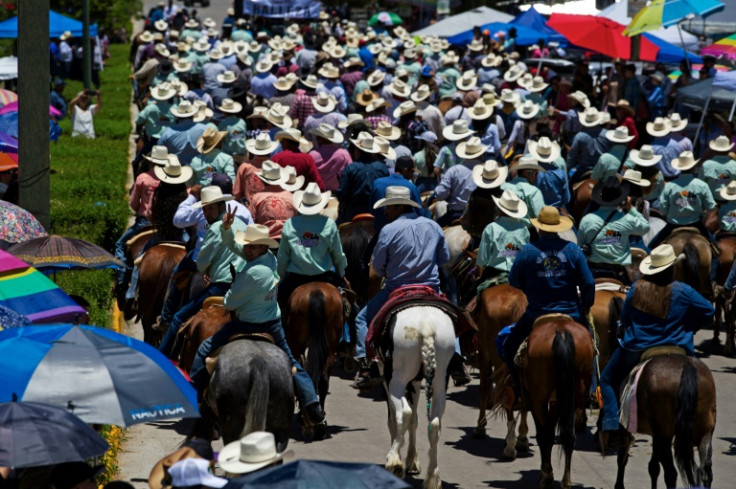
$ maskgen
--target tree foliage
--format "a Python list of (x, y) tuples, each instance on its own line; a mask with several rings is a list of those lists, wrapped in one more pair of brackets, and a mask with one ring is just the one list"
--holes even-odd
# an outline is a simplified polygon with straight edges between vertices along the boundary
[[(143, 0), (89, 0), (90, 14), (90, 19), (92, 23), (98, 23), (100, 27), (108, 31), (128, 26), (131, 18), (139, 12), (142, 8), (143, 4)], [(69, 17), (81, 20), (83, 14), (82, 0), (50, 0), (50, 8), (55, 11)]]

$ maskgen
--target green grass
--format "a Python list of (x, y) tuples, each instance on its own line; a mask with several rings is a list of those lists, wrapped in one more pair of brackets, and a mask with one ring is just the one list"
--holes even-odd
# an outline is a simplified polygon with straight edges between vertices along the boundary
[[(71, 124), (68, 118), (59, 123), (64, 132), (56, 143), (51, 142), (50, 153), (51, 179), (51, 226), (50, 233), (84, 239), (99, 245), (112, 252), (114, 243), (125, 229), (129, 212), (125, 192), (129, 161), (130, 107), (131, 86), (129, 80), (128, 45), (111, 45), (109, 58), (101, 75), (102, 108), (94, 120), (96, 139), (71, 138)], [(108, 328), (111, 322), (113, 272), (109, 270), (82, 270), (56, 273), (56, 282), (69, 294), (81, 295), (90, 302), (91, 323)], [(81, 82), (69, 81), (64, 93), (66, 99), (71, 100), (82, 88)]]

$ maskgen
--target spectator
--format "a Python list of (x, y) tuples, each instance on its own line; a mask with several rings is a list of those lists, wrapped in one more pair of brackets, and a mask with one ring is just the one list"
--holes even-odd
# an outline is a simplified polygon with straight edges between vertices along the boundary
[[(80, 135), (92, 139), (96, 138), (94, 127), (93, 118), (98, 112), (101, 107), (101, 95), (99, 91), (91, 90), (83, 90), (69, 103), (72, 126), (72, 137)], [(96, 103), (90, 104), (91, 97), (95, 97)]]

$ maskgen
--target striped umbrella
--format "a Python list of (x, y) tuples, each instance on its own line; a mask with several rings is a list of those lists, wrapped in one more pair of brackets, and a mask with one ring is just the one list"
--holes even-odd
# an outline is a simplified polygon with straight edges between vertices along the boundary
[(632, 36), (648, 31), (658, 29), (662, 27), (669, 27), (677, 24), (682, 20), (696, 16), (704, 17), (724, 9), (724, 4), (717, 0), (654, 0), (647, 6), (641, 9), (629, 24), (624, 32), (625, 35)]
[(716, 42), (706, 47), (701, 50), (701, 55), (710, 55), (716, 57), (724, 57), (731, 60), (736, 59), (736, 33), (735, 33)]
[(120, 260), (99, 246), (77, 238), (71, 238), (55, 235), (51, 235), (22, 242), (11, 247), (7, 251), (22, 260), (39, 269), (48, 270), (76, 269), (89, 268), (101, 269), (106, 268), (121, 269), (127, 267)]
[(5, 89), (0, 89), (0, 107), (4, 106), (11, 103), (18, 101), (18, 96), (15, 92)]
[[(691, 75), (695, 81), (696, 80), (699, 79), (700, 70), (702, 69), (703, 65), (701, 64), (691, 64)], [(667, 75), (672, 81), (676, 81), (682, 73), (680, 70), (674, 70)], [(721, 64), (717, 64), (714, 66), (717, 71), (721, 72), (721, 71), (725, 72), (730, 71), (730, 68)]]

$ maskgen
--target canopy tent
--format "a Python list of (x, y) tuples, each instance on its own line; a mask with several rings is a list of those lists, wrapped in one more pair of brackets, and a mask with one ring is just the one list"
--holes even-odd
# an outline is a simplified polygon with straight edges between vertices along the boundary
[[(492, 37), (497, 38), (496, 34), (502, 31), (506, 33), (512, 28), (515, 28), (517, 33), (516, 38), (516, 44), (519, 46), (528, 46), (537, 43), (541, 38), (546, 42), (552, 41), (550, 34), (538, 31), (529, 27), (517, 25), (510, 23), (498, 22), (494, 22), (480, 26), (482, 30), (489, 30)], [(460, 45), (468, 43), (473, 39), (473, 34), (472, 29), (447, 38), (451, 44)], [(564, 37), (555, 32), (555, 37), (564, 39)]]
[(567, 40), (561, 34), (547, 26), (545, 17), (541, 14), (532, 6), (532, 7), (516, 16), (510, 23), (516, 26), (523, 26), (545, 34), (549, 36), (546, 40), (547, 42), (551, 41), (560, 43), (561, 44), (566, 44)]
[[(71, 32), (73, 37), (83, 37), (83, 23), (50, 10), (49, 13), (49, 38), (59, 38), (63, 33), (67, 31)], [(0, 38), (18, 38), (18, 17), (14, 17), (0, 23)], [(97, 36), (97, 23), (90, 25), (90, 36)]]
[(460, 34), (466, 31), (472, 31), (473, 27), (488, 24), (495, 22), (509, 22), (514, 18), (510, 15), (484, 6), (454, 15), (412, 33), (412, 35), (419, 36), (436, 36), (446, 38)]
[(595, 15), (599, 12), (596, 6), (597, 0), (573, 0), (559, 3), (546, 1), (544, 2), (535, 3), (531, 5), (522, 5), (518, 8), (523, 11), (529, 8), (533, 7), (540, 13), (544, 15), (550, 15), (554, 13), (565, 13), (581, 15)]
[[(656, 57), (656, 61), (668, 64), (678, 64), (684, 57), (685, 51), (680, 47), (674, 45), (668, 42), (667, 41), (649, 33), (643, 33), (642, 36), (660, 48)], [(702, 57), (687, 50), (688, 59), (690, 63), (702, 63)]]
[(8, 80), (18, 78), (18, 57), (11, 56), (7, 57), (0, 58), (0, 80)]
[(699, 111), (701, 111), (710, 97), (708, 108), (718, 110), (726, 111), (730, 110), (736, 100), (736, 92), (718, 87), (713, 87), (714, 78), (708, 78), (677, 90), (676, 102), (687, 106)]

